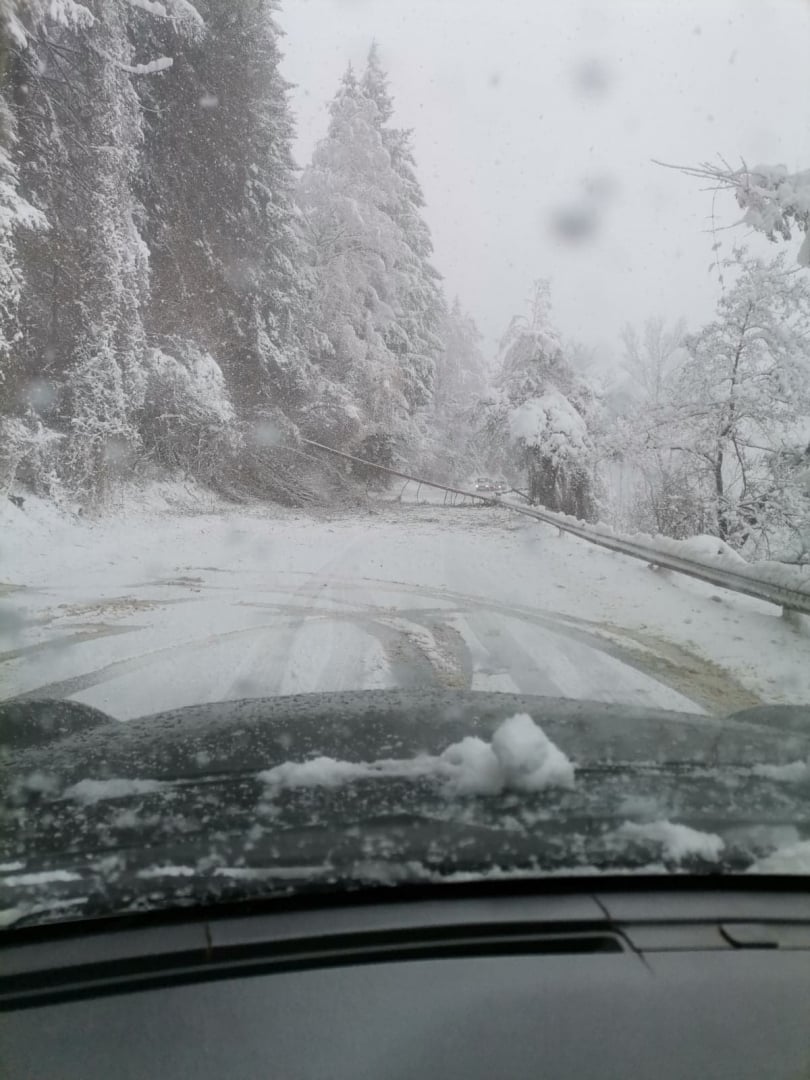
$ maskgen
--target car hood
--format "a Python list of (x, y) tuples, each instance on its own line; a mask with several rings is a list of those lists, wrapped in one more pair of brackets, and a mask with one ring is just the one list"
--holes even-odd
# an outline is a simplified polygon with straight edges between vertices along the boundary
[(65, 778), (81, 778), (99, 770), (109, 775), (150, 775), (163, 779), (266, 767), (316, 755), (358, 761), (441, 752), (447, 745), (470, 735), (488, 739), (505, 718), (527, 712), (562, 749), (581, 763), (631, 762), (745, 764), (779, 764), (806, 757), (810, 751), (810, 706), (763, 706), (720, 718), (624, 705), (514, 694), (432, 689), (319, 693), (199, 704), (119, 723), (96, 709), (69, 701), (23, 701), (0, 703), (0, 768), (18, 770), (43, 766)]
[[(2, 705), (4, 820), (0, 833), (0, 905), (29, 917), (57, 918), (64, 907), (107, 912), (283, 891), (490, 875), (690, 870), (732, 872), (752, 869), (783, 849), (807, 844), (810, 837), (809, 710), (764, 708), (722, 719), (611, 705), (502, 694), (432, 691), (332, 693), (198, 705), (122, 723), (71, 702), (22, 702)], [(515, 723), (543, 760), (527, 780), (520, 742), (503, 753), (494, 785), (479, 765)]]

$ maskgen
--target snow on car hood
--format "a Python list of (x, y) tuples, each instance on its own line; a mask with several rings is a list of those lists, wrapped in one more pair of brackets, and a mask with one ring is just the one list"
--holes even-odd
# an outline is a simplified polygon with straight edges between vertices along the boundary
[(303, 890), (496, 876), (640, 871), (736, 872), (771, 866), (802, 868), (810, 832), (810, 741), (805, 717), (771, 710), (723, 719), (504, 694), (393, 691), (315, 695), (199, 706), (124, 723), (60, 710), (60, 704), (20, 703), (5, 733), (6, 755), (0, 766), (5, 805), (0, 837), (0, 906), (38, 918), (129, 910), (127, 905), (160, 907)]
[(574, 764), (545, 734), (527, 713), (521, 713), (508, 718), (496, 730), (489, 743), (476, 736), (468, 736), (436, 755), (423, 754), (409, 759), (385, 759), (369, 762), (348, 762), (326, 757), (318, 757), (301, 763), (287, 762), (259, 773), (259, 779), (274, 789), (327, 786), (334, 787), (357, 779), (389, 777), (439, 777), (453, 795), (496, 795), (508, 791), (537, 792), (549, 787), (574, 787)]

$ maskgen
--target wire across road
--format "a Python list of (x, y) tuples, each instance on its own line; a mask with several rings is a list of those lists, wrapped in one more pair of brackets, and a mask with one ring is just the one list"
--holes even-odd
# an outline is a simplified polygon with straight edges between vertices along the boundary
[(785, 579), (791, 572), (794, 580), (788, 584), (757, 575), (757, 564), (749, 564), (743, 569), (726, 568), (717, 561), (708, 562), (678, 554), (661, 546), (614, 534), (570, 517), (541, 508), (519, 505), (495, 495), (487, 495), (444, 484), (372, 462), (308, 439), (301, 439), (302, 443), (338, 457), (424, 486), (506, 508), (513, 512), (536, 519), (594, 544), (665, 569), (684, 574), (715, 586), (759, 599), (781, 607), (786, 615), (810, 614), (810, 576), (805, 575), (797, 568), (785, 567)]

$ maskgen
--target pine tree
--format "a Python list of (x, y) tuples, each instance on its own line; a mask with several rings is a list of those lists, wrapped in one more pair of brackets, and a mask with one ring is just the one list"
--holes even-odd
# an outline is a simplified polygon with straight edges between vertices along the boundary
[(25, 47), (25, 37), (17, 18), (16, 3), (12, 0), (0, 0), (0, 379), (0, 415), (11, 415), (15, 408), (21, 374), (14, 355), (14, 346), (19, 343), (18, 311), (22, 282), (17, 249), (18, 234), (25, 229), (43, 229), (47, 224), (45, 218), (21, 196), (19, 188), (19, 172), (16, 160), (18, 141), (16, 118), (9, 104), (12, 97), (11, 76), (13, 48)]
[(397, 292), (396, 319), (388, 334), (389, 348), (398, 355), (405, 375), (405, 393), (412, 410), (429, 403), (432, 398), (437, 362), (442, 350), (441, 335), (446, 306), (440, 283), (440, 276), (432, 264), (433, 246), (429, 228), (423, 216), (425, 200), (417, 175), (410, 131), (388, 126), (394, 111), (386, 76), (381, 65), (376, 43), (371, 47), (361, 85), (367, 96), (375, 103), (382, 136), (397, 182), (394, 188), (394, 199), (387, 210), (402, 232), (404, 243), (397, 268)]
[(431, 264), (432, 240), (422, 214), (424, 199), (417, 179), (409, 133), (390, 126), (394, 108), (376, 50), (373, 46), (362, 78), (359, 83), (350, 67), (331, 106), (329, 131), (317, 148), (301, 182), (300, 195), (316, 283), (313, 321), (319, 332), (315, 356), (327, 385), (310, 420), (319, 429), (345, 441), (370, 428), (397, 437), (419, 439), (419, 422), (415, 415), (432, 401), (445, 309), (439, 276)]
[(128, 34), (129, 5), (121, 2), (65, 3), (30, 7), (26, 14), (27, 39), (16, 55), (13, 77), (21, 146), (20, 180), (23, 192), (48, 220), (48, 233), (30, 237), (19, 246), (24, 285), (22, 299), (25, 348), (21, 351), (26, 383), (38, 388), (31, 405), (41, 408), (45, 400), (47, 418), (63, 435), (60, 470), (70, 485), (91, 501), (102, 493), (115, 457), (138, 443), (132, 419), (142, 389), (144, 349), (143, 308), (148, 296), (147, 255), (136, 224), (137, 208), (132, 191), (141, 134), (139, 102), (132, 86), (132, 52)]
[(330, 391), (313, 405), (309, 422), (312, 428), (342, 441), (356, 437), (362, 430), (375, 428), (390, 434), (402, 434), (407, 428), (409, 405), (405, 390), (406, 378), (398, 355), (388, 345), (397, 330), (397, 268), (405, 257), (405, 238), (389, 212), (397, 198), (397, 182), (384, 141), (377, 104), (362, 91), (351, 68), (347, 69), (331, 107), (327, 136), (318, 145), (302, 178), (299, 193), (314, 274), (315, 291), (312, 321), (317, 333), (315, 360)]
[(189, 340), (215, 359), (224, 372), (231, 395), (244, 416), (254, 416), (271, 408), (293, 413), (307, 391), (309, 374), (302, 344), (307, 284), (293, 201), (294, 167), (291, 151), (293, 124), (288, 100), (289, 86), (280, 74), (280, 31), (274, 19), (276, 0), (205, 0), (197, 5), (206, 31), (179, 36), (172, 24), (152, 25), (159, 49), (175, 56), (172, 68), (142, 88), (147, 120), (141, 191), (147, 214), (146, 234), (152, 257), (152, 297), (148, 328), (158, 341)]

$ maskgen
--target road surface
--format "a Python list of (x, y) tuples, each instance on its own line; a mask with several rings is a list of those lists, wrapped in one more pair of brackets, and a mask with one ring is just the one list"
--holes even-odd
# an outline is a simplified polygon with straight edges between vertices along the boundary
[[(510, 518), (503, 510), (381, 506), (377, 511), (328, 521), (296, 516), (279, 519), (260, 514), (214, 515), (119, 522), (79, 529), (5, 582), (5, 646), (0, 657), (0, 697), (67, 697), (93, 705), (122, 720), (189, 703), (323, 690), (435, 686), (507, 691), (639, 704), (692, 711), (729, 711), (760, 700), (732, 675), (675, 641), (654, 634), (639, 617), (619, 625), (596, 594), (622, 593), (621, 574), (646, 574), (639, 580), (646, 590), (664, 590), (663, 603), (676, 603), (676, 590), (644, 567), (556, 535), (555, 530)], [(680, 592), (680, 603), (695, 604), (695, 594)], [(711, 615), (717, 605), (700, 598)]]

